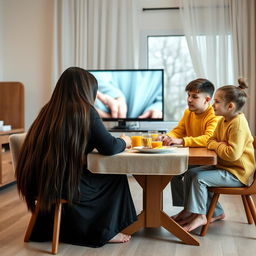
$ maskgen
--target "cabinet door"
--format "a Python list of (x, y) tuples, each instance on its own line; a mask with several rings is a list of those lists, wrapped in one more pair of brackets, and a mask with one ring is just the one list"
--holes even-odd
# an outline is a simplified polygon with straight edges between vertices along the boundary
[(11, 154), (10, 152), (6, 152), (2, 153), (1, 173), (1, 182), (2, 184), (6, 184), (11, 182), (15, 180), (13, 167), (12, 163)]
[(9, 135), (1, 135), (0, 138), (0, 186), (2, 186), (14, 181), (15, 180), (11, 154), (9, 146)]
[(24, 129), (24, 87), (22, 83), (18, 82), (0, 82), (0, 120), (3, 120), (5, 125), (11, 125), (13, 130), (14, 129), (20, 129), (20, 128)]

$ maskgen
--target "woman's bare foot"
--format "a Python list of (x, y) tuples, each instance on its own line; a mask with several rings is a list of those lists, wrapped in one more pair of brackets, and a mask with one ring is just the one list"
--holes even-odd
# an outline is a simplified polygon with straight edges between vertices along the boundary
[(185, 210), (183, 210), (179, 213), (171, 217), (173, 219), (178, 222), (179, 221), (183, 220), (189, 217), (192, 213), (188, 212), (184, 209)]
[(225, 218), (225, 214), (224, 213), (215, 217), (212, 217), (210, 222), (212, 223), (212, 222), (224, 219)]
[(110, 240), (109, 239), (109, 243), (122, 243), (127, 242), (132, 238), (130, 237), (132, 236), (121, 233), (119, 233), (115, 236)]
[(207, 220), (206, 215), (201, 214), (197, 214), (197, 215), (191, 222), (184, 226), (183, 227), (185, 230), (189, 232), (197, 228), (198, 227), (199, 227), (206, 224), (207, 222)]

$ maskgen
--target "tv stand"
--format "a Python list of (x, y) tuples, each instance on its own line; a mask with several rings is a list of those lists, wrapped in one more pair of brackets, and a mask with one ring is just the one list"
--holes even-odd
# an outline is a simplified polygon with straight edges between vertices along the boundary
[(128, 125), (126, 122), (126, 120), (118, 120), (118, 125), (113, 127), (114, 128), (110, 128), (109, 131), (116, 132), (120, 132), (135, 131), (139, 131), (139, 126), (138, 124), (134, 125)]
[(111, 132), (116, 132), (118, 133), (131, 132), (135, 133), (140, 132), (144, 132), (146, 133), (151, 130), (157, 131), (160, 133), (164, 133), (168, 131), (166, 128), (156, 127), (151, 128), (149, 127), (141, 127), (139, 121), (128, 121), (133, 123), (131, 124), (126, 124), (127, 120), (118, 120), (118, 125), (111, 128), (109, 126), (108, 131)]

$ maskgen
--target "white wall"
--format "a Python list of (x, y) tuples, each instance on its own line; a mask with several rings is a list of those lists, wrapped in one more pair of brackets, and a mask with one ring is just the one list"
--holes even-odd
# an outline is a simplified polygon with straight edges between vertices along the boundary
[(41, 108), (49, 98), (51, 91), (52, 53), (53, 27), (53, 7), (54, 1), (50, 0), (0, 0), (1, 14), (0, 19), (2, 31), (0, 34), (0, 45), (2, 45), (1, 62), (2, 60), (2, 73), (1, 80), (6, 81), (19, 81), (23, 83), (25, 87), (25, 127), (28, 128), (35, 118)]
[(179, 7), (178, 0), (140, 0), (138, 13), (139, 17), (138, 22), (139, 22), (138, 26), (139, 30), (140, 45), (139, 58), (140, 62), (139, 64), (141, 68), (147, 68), (147, 36), (162, 35), (175, 35), (183, 33), (182, 25), (180, 17), (179, 10), (153, 10), (143, 11), (142, 8), (151, 8), (158, 7), (156, 8), (171, 7)]
[(155, 30), (163, 30), (176, 29), (176, 28), (181, 26), (179, 12), (179, 10), (154, 10), (142, 11), (143, 8), (151, 8), (158, 7), (156, 8), (171, 7), (177, 7), (178, 5), (178, 1), (172, 0), (140, 0), (139, 5), (139, 24), (140, 30), (146, 30), (144, 29)]
[(3, 71), (3, 62), (2, 58), (3, 60), (2, 56), (3, 52), (2, 47), (3, 43), (2, 42), (2, 34), (3, 30), (2, 26), (3, 22), (3, 4), (1, 0), (0, 2), (0, 81), (2, 81)]

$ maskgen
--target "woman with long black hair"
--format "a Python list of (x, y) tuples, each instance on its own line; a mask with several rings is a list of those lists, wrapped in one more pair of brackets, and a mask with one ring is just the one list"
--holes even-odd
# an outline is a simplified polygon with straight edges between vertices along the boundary
[(28, 132), (20, 154), (16, 170), (17, 186), (20, 194), (25, 200), (29, 211), (35, 211), (35, 200), (40, 201), (40, 213), (30, 239), (36, 241), (52, 240), (52, 225), (48, 225), (53, 222), (53, 213), (52, 206), (64, 198), (69, 202), (64, 205), (61, 224), (60, 240), (67, 243), (96, 247), (101, 246), (108, 242), (127, 242), (131, 237), (120, 232), (137, 219), (134, 205), (132, 200), (126, 175), (110, 175), (94, 174), (89, 171), (86, 164), (87, 154), (95, 148), (102, 154), (111, 155), (121, 152), (131, 145), (129, 136), (122, 136), (118, 138), (113, 137), (105, 128), (100, 117), (94, 107), (94, 103), (98, 89), (97, 82), (94, 76), (85, 70), (77, 67), (71, 67), (64, 71), (57, 83), (54, 91), (50, 100), (42, 109)]

